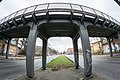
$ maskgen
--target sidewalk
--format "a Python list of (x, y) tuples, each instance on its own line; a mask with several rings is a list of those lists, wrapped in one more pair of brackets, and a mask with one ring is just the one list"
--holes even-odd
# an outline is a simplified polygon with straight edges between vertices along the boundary
[(0, 54), (0, 60), (4, 60), (5, 58), (5, 56), (1, 56)]
[(35, 77), (33, 79), (29, 79), (25, 76), (27, 75), (25, 74), (18, 78), (14, 79), (11, 80), (105, 80), (105, 79), (101, 77), (94, 74), (92, 75), (93, 77), (89, 79), (84, 79), (84, 73), (83, 68), (79, 67), (79, 69), (75, 69), (73, 66), (73, 68), (61, 69), (62, 70), (53, 71), (49, 68), (48, 68), (45, 70), (39, 69), (35, 71)]
[[(26, 60), (26, 56), (16, 57), (10, 57), (12, 56), (8, 57), (8, 60)], [(5, 60), (6, 59), (5, 56), (0, 56), (0, 60)], [(42, 58), (40, 57), (42, 56), (36, 56), (33, 58), (38, 59)]]
[[(46, 70), (39, 69), (35, 71), (35, 77), (32, 79), (28, 79), (26, 76), (26, 74), (22, 74), (18, 76), (14, 76), (14, 78), (10, 79), (6, 79), (9, 80), (83, 80), (84, 76), (83, 70), (80, 66), (80, 69), (76, 69), (72, 68), (64, 69), (56, 71), (53, 71), (49, 68)], [(93, 78), (89, 79), (86, 80), (106, 80), (98, 76), (93, 74)], [(22, 60), (27, 58), (24, 57), (9, 57), (9, 59), (13, 59)], [(0, 55), (1, 60), (2, 58), (5, 59), (5, 56), (3, 56), (1, 57)], [(41, 58), (39, 56), (35, 58)]]
[(64, 69), (56, 71), (51, 71), (50, 69), (44, 70), (39, 69), (35, 71), (35, 75), (34, 79), (29, 79), (25, 77), (27, 76), (24, 75), (18, 78), (14, 79), (11, 80), (106, 80), (98, 76), (93, 74), (93, 78), (89, 79), (84, 79), (83, 70), (82, 68), (78, 69), (70, 68), (68, 69)]

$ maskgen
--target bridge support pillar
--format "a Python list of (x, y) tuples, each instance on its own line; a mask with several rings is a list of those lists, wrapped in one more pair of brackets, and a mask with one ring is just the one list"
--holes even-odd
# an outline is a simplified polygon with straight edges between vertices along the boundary
[(7, 47), (6, 52), (6, 59), (8, 59), (9, 50), (11, 41), (11, 39), (8, 39)]
[(120, 33), (118, 33), (118, 40), (120, 40)]
[(82, 48), (83, 52), (84, 64), (84, 73), (85, 77), (90, 77), (92, 74), (92, 63), (91, 50), (89, 38), (89, 37), (87, 28), (88, 27), (83, 24), (79, 23), (80, 30), (79, 33), (81, 38)]
[(78, 39), (73, 39), (73, 42), (74, 54), (75, 66), (76, 69), (80, 68), (79, 67), (79, 60), (78, 47), (78, 42), (77, 44)]
[[(120, 42), (120, 33), (118, 33), (118, 39)], [(118, 43), (119, 49), (119, 53), (120, 51), (120, 43)]]
[(111, 58), (113, 55), (112, 48), (110, 38), (107, 38), (109, 49)]
[(47, 48), (47, 40), (43, 40), (42, 53), (42, 69), (45, 70), (46, 68), (46, 58), (47, 54), (46, 56), (47, 52), (46, 54)]
[(35, 47), (37, 35), (38, 34), (37, 27), (35, 24), (32, 29), (31, 27), (29, 34), (28, 39), (27, 51), (26, 58), (26, 65), (27, 75), (29, 78), (33, 78), (34, 76), (34, 59)]

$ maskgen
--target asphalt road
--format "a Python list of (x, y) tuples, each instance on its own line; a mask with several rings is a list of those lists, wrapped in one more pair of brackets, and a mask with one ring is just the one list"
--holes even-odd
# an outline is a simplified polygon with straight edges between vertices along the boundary
[[(102, 77), (106, 79), (104, 80), (120, 80), (120, 57), (118, 58), (112, 57), (114, 58), (109, 57), (109, 55), (101, 55), (99, 56), (96, 55), (92, 56), (93, 60), (92, 58), (93, 69), (93, 73)], [(84, 69), (83, 63), (83, 59), (82, 55), (79, 57), (80, 63), (79, 62), (80, 66), (82, 66)], [(66, 55), (73, 60), (74, 58), (74, 56), (69, 55), (71, 56)]]
[[(92, 56), (93, 60), (92, 58), (93, 68), (93, 73), (98, 75), (104, 78), (106, 79), (104, 80), (120, 80), (120, 58), (112, 58), (108, 56), (110, 55), (103, 55), (101, 56)], [(0, 60), (0, 80), (5, 80), (12, 79), (16, 77), (18, 77), (24, 74), (25, 74), (26, 70), (25, 71), (26, 64), (25, 60)], [(35, 70), (41, 67), (41, 59), (36, 59), (35, 62)], [(47, 58), (47, 62), (48, 62), (57, 57), (58, 56), (50, 56)], [(80, 66), (84, 67), (83, 66), (83, 57), (81, 56), (79, 58), (80, 60), (80, 64), (79, 62)], [(73, 60), (74, 58), (74, 56), (72, 55), (68, 55), (70, 56), (66, 55)]]
[[(10, 78), (10, 80), (20, 76), (24, 74), (25, 74), (26, 70), (26, 60), (0, 60), (0, 80), (9, 80)], [(35, 59), (34, 63), (35, 62), (34, 66), (35, 68), (35, 70), (41, 67), (42, 63), (41, 65), (42, 61), (41, 59)], [(47, 62), (48, 62), (57, 57), (58, 56), (51, 56), (47, 57)]]

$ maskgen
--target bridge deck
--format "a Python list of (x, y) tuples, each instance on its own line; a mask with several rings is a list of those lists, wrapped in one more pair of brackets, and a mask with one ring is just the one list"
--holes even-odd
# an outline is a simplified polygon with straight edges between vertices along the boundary
[(75, 4), (63, 3), (49, 3), (47, 4), (42, 4), (29, 7), (18, 11), (9, 15), (0, 21), (0, 37), (3, 38), (9, 37), (11, 38), (28, 37), (29, 30), (31, 26), (28, 26), (29, 23), (35, 23), (39, 22), (44, 21), (44, 23), (40, 25), (39, 24), (38, 30), (40, 35), (41, 34), (46, 37), (61, 36), (67, 36), (72, 37), (76, 35), (79, 36), (78, 31), (79, 31), (79, 27), (73, 22), (75, 21), (79, 21), (82, 23), (86, 24), (87, 21), (87, 24), (89, 36), (94, 37), (113, 37), (117, 35), (117, 34), (120, 30), (120, 22), (108, 15), (95, 9), (90, 8), (85, 6)]

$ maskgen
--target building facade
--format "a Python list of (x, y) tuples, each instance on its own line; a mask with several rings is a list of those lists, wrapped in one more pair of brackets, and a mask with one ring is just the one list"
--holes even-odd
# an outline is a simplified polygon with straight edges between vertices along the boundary
[[(91, 48), (92, 54), (102, 54), (102, 50), (104, 55), (104, 53), (109, 53), (109, 49), (110, 51), (109, 46), (107, 40), (105, 40), (102, 44), (101, 41), (96, 41), (98, 42), (91, 43)], [(120, 44), (119, 46), (120, 42), (119, 40), (115, 40), (115, 38), (112, 42), (111, 40), (111, 45), (113, 53), (114, 52), (119, 52), (120, 48)]]
[[(19, 52), (20, 51), (17, 45), (13, 43), (11, 43), (10, 46), (8, 55), (11, 56), (16, 56)], [(3, 50), (3, 55), (5, 55), (7, 47), (7, 42), (2, 40), (0, 40), (0, 53), (2, 56), (2, 52)], [(11, 40), (11, 42), (12, 42), (12, 41)]]

